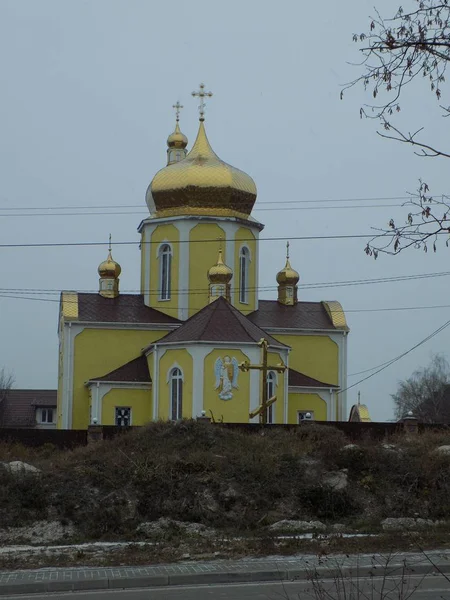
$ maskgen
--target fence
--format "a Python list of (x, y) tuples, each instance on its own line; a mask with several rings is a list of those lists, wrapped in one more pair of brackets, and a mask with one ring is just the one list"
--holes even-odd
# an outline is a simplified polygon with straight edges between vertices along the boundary
[[(305, 433), (308, 427), (315, 426), (327, 426), (341, 430), (352, 442), (365, 438), (371, 438), (377, 440), (382, 440), (397, 433), (407, 431), (420, 432), (434, 430), (450, 429), (450, 425), (440, 424), (424, 424), (415, 422), (415, 429), (408, 428), (404, 422), (387, 423), (367, 422), (333, 422), (313, 421), (300, 424), (276, 424), (264, 425), (256, 423), (215, 423), (210, 426), (244, 431), (251, 435), (260, 433), (264, 429), (274, 429), (293, 430), (305, 427)], [(110, 440), (126, 432), (139, 427), (124, 427), (95, 425), (86, 430), (72, 430), (9, 428), (0, 428), (0, 442), (9, 442), (18, 443), (30, 447), (38, 447), (49, 443), (62, 449), (69, 449), (79, 446), (84, 446), (89, 443), (104, 440)], [(205, 419), (208, 423), (210, 419)]]

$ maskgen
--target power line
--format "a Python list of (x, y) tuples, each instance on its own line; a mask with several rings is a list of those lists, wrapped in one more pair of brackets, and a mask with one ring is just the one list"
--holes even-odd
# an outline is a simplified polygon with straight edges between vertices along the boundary
[[(253, 238), (230, 238), (226, 241), (249, 242), (254, 242), (259, 243), (269, 241), (285, 241), (288, 239), (292, 241), (316, 241), (333, 240), (356, 239), (365, 239), (372, 238), (377, 234), (372, 232), (368, 234), (317, 235), (307, 236), (288, 236), (267, 237), (256, 240)], [(97, 242), (49, 242), (8, 244), (0, 244), (0, 248), (11, 248), (64, 247), (76, 247), (107, 246), (104, 240)], [(142, 244), (147, 245), (161, 244), (159, 241), (140, 241), (115, 241), (113, 246), (140, 245)], [(194, 244), (201, 243), (217, 243), (218, 239), (212, 239), (190, 240), (181, 240), (171, 243), (175, 246), (186, 243)], [(411, 232), (409, 235), (419, 237), (420, 233)], [(396, 234), (383, 234), (386, 238), (394, 236)], [(448, 235), (445, 231), (435, 235)]]
[(336, 393), (340, 394), (353, 388), (381, 372), (428, 341), (437, 335), (445, 329), (450, 325), (450, 320), (449, 320), (441, 326), (422, 340), (406, 351), (396, 357), (390, 361), (378, 366), (381, 368), (373, 367), (377, 370), (373, 373), (367, 376), (355, 383), (349, 386), (343, 390), (340, 390)]
[[(408, 196), (374, 197), (344, 198), (313, 199), (309, 200), (294, 200), (272, 201), (257, 201), (255, 206), (270, 204), (305, 204), (328, 203), (353, 202), (375, 202), (382, 201), (409, 200), (414, 197), (410, 195)], [(143, 208), (143, 203), (138, 204), (116, 205), (109, 205), (105, 204), (101, 205), (67, 206), (42, 206), (38, 207), (34, 206), (30, 206), (8, 207), (0, 206), (0, 211), (19, 210), (84, 210), (129, 208)], [(446, 195), (441, 194), (434, 197), (438, 198)]]
[[(52, 212), (32, 213), (26, 214), (20, 213), (0, 214), (0, 219), (15, 217), (25, 218), (46, 217), (73, 216), (102, 216), (106, 215), (110, 216), (119, 215), (148, 215), (147, 211), (114, 211), (112, 210), (91, 212), (93, 211), (80, 211), (76, 212)], [(372, 209), (401, 207), (403, 204), (377, 204), (379, 205), (343, 206), (329, 206), (293, 207), (287, 207), (259, 208), (255, 207), (254, 211), (258, 212), (263, 211), (289, 211), (334, 210), (353, 209), (351, 210), (364, 209)]]
[[(412, 311), (421, 310), (444, 309), (449, 309), (450, 305), (433, 305), (429, 306), (417, 306), (395, 307), (370, 308), (350, 309), (346, 309), (344, 313), (390, 312), (388, 311)], [(35, 296), (28, 296), (25, 292), (20, 295), (15, 295), (19, 292), (8, 292), (0, 289), (0, 298), (5, 298), (47, 302), (60, 303), (60, 298), (52, 298), (38, 297), (37, 292)], [(368, 372), (369, 372), (392, 361), (387, 362), (354, 374), (349, 375), (349, 377)], [(304, 311), (307, 314), (323, 312), (322, 308), (313, 309), (309, 308)], [(165, 306), (164, 311), (179, 311), (179, 306), (171, 307)], [(204, 306), (198, 307), (190, 307), (190, 310), (200, 311)], [(78, 304), (77, 300), (70, 301), (66, 299), (64, 303), (71, 304), (69, 303)], [(127, 303), (122, 303), (121, 307), (128, 306), (135, 306), (135, 304)], [(336, 312), (340, 313), (340, 309), (335, 311), (331, 309), (331, 313)], [(45, 292), (38, 295), (47, 295)], [(91, 292), (96, 294), (99, 292)], [(224, 309), (216, 309), (220, 311)]]
[[(401, 275), (382, 278), (371, 278), (351, 280), (324, 282), (315, 282), (303, 284), (299, 284), (299, 290), (305, 290), (365, 285), (383, 283), (392, 283), (448, 276), (450, 275), (450, 271), (437, 272), (407, 275)], [(22, 293), (35, 294), (60, 294), (62, 290), (53, 288), (0, 288), (0, 292)], [(187, 294), (203, 294), (208, 292), (207, 285), (201, 288), (190, 288), (189, 290), (172, 288), (171, 292), (178, 295)], [(121, 294), (132, 293), (141, 294), (158, 295), (159, 291), (156, 289), (151, 290), (131, 289), (122, 289)], [(277, 285), (268, 285), (266, 286), (248, 287), (248, 292), (259, 291), (271, 291), (279, 289)], [(76, 290), (80, 293), (97, 293), (98, 289), (91, 289), (86, 289)]]

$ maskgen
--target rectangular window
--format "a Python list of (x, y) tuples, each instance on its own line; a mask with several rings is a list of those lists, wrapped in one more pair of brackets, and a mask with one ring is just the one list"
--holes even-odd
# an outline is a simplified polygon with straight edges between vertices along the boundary
[(41, 424), (52, 424), (56, 421), (54, 421), (55, 412), (53, 408), (42, 408), (38, 410), (37, 415), (37, 422)]
[(306, 411), (299, 411), (298, 414), (298, 422), (299, 424), (305, 421), (310, 421), (314, 420), (314, 411), (310, 411), (304, 410)]
[(247, 259), (246, 255), (241, 255), (240, 260), (240, 303), (247, 303), (248, 299), (247, 292)]
[(171, 388), (172, 394), (171, 402), (172, 410), (172, 420), (178, 420), (182, 418), (182, 380), (180, 375), (180, 377), (172, 379), (172, 384)]
[(115, 422), (116, 426), (123, 427), (127, 427), (131, 425), (131, 408), (127, 407), (115, 407)]

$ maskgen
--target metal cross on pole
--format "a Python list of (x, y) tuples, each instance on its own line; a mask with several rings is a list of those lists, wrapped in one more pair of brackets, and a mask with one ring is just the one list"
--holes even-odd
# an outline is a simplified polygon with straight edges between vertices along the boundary
[(212, 92), (205, 92), (205, 86), (202, 82), (199, 86), (199, 90), (197, 91), (192, 92), (192, 96), (194, 97), (198, 97), (200, 100), (199, 111), (200, 117), (200, 121), (204, 121), (205, 106), (205, 98), (207, 97), (211, 97), (213, 96)]
[(180, 110), (184, 108), (183, 105), (182, 106), (178, 100), (177, 103), (172, 107), (175, 109), (176, 113), (176, 121), (179, 122), (180, 112)]
[(266, 339), (262, 338), (258, 343), (261, 348), (261, 363), (256, 365), (250, 364), (249, 361), (245, 361), (239, 364), (239, 369), (244, 372), (247, 372), (251, 370), (257, 370), (261, 371), (262, 385), (262, 400), (260, 406), (249, 414), (250, 418), (252, 418), (259, 414), (260, 423), (265, 424), (267, 423), (267, 409), (276, 401), (277, 397), (275, 395), (269, 399), (267, 396), (267, 377), (269, 371), (275, 371), (281, 373), (285, 372), (287, 370), (287, 366), (282, 363), (273, 366), (268, 364), (268, 343)]

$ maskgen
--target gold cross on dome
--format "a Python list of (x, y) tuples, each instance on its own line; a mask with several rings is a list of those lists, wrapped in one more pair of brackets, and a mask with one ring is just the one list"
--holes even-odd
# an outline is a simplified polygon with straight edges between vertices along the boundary
[(184, 106), (180, 104), (180, 103), (178, 100), (177, 103), (172, 107), (175, 109), (176, 113), (176, 121), (179, 122), (180, 112), (180, 110), (184, 108)]
[(204, 99), (207, 97), (211, 97), (213, 96), (212, 92), (205, 92), (205, 86), (202, 82), (199, 86), (199, 90), (197, 91), (192, 92), (192, 96), (201, 98), (200, 99), (199, 111), (200, 117), (200, 121), (204, 120), (205, 107), (205, 103)]
[(290, 243), (288, 240), (286, 243), (286, 257), (288, 261), (289, 259), (289, 251)]

